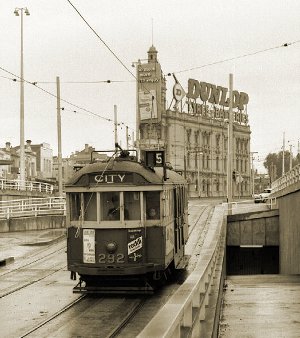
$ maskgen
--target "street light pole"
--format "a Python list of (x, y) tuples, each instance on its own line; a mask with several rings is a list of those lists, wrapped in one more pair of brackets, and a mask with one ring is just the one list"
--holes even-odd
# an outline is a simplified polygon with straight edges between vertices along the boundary
[(27, 8), (28, 7), (23, 7), (25, 8), (15, 8), (14, 14), (17, 16), (21, 16), (21, 45), (20, 68), (20, 189), (23, 190), (25, 189), (25, 154), (24, 133), (24, 80), (23, 57), (23, 13), (25, 13), (28, 17), (30, 14)]
[(228, 140), (228, 153), (227, 174), (227, 194), (228, 210), (228, 214), (232, 214), (232, 194), (233, 196), (232, 187), (233, 178), (232, 180), (233, 167), (232, 165), (233, 151), (233, 112), (232, 114), (233, 104), (232, 100), (233, 98), (233, 74), (229, 74), (229, 107)]

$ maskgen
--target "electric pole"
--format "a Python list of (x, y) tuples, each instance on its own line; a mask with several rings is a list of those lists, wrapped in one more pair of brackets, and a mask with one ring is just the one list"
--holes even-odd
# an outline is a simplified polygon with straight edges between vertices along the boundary
[(63, 193), (62, 182), (62, 155), (61, 136), (61, 117), (60, 98), (60, 81), (59, 77), (56, 77), (57, 97), (57, 127), (58, 147), (58, 181), (59, 195), (61, 198)]
[(233, 116), (232, 112), (233, 102), (232, 103), (233, 95), (233, 74), (229, 74), (229, 114), (228, 135), (228, 153), (227, 174), (227, 196), (228, 210), (228, 214), (232, 214), (232, 185), (233, 181), (232, 177), (233, 171), (232, 165), (233, 149)]

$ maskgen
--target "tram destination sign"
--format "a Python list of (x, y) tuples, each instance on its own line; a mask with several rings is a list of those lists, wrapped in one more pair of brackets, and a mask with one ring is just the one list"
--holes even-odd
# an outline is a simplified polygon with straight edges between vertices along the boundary
[(135, 173), (127, 172), (108, 172), (106, 173), (97, 173), (89, 174), (89, 184), (92, 185), (111, 185), (130, 184), (139, 184), (144, 183), (147, 181), (140, 175)]

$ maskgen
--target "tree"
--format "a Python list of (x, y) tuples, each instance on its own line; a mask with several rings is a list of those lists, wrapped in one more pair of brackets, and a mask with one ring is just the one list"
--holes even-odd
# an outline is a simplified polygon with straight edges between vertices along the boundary
[[(271, 181), (272, 182), (278, 178), (282, 175), (282, 160), (283, 152), (281, 151), (277, 153), (270, 153), (267, 155), (263, 164), (264, 166), (268, 171), (269, 176)], [(285, 151), (284, 154), (284, 166), (285, 172), (289, 171), (290, 167), (290, 155), (291, 155), (289, 151)], [(294, 158), (292, 158), (292, 166), (294, 166), (298, 164), (300, 164), (300, 156), (299, 154)]]
[[(271, 182), (275, 181), (278, 178), (282, 175), (282, 151), (281, 151), (276, 154), (277, 153), (272, 153), (268, 154), (264, 162), (264, 166), (268, 171), (268, 172)], [(290, 152), (285, 150), (284, 155), (284, 170), (285, 172), (289, 171), (290, 159)]]

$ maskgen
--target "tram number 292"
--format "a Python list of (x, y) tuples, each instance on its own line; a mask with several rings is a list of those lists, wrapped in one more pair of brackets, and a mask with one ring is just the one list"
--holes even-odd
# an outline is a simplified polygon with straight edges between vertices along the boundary
[(111, 264), (114, 263), (118, 263), (120, 264), (125, 262), (124, 258), (124, 254), (118, 253), (120, 254), (107, 254), (101, 253), (103, 254), (99, 254), (98, 258), (98, 262), (101, 263), (107, 263)]

